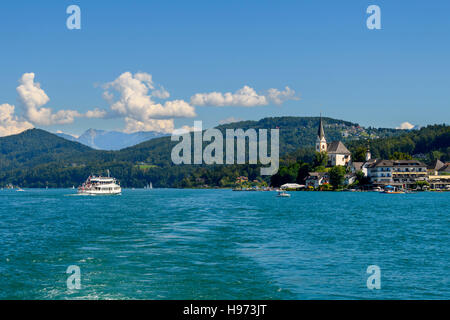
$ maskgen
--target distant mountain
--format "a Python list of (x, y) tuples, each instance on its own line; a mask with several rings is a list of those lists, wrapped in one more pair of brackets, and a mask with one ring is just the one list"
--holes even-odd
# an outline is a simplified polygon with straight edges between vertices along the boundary
[(118, 150), (129, 147), (154, 138), (165, 136), (166, 134), (158, 132), (148, 131), (149, 132), (144, 131), (133, 133), (127, 133), (115, 131), (108, 131), (92, 129), (89, 129), (77, 138), (73, 136), (63, 133), (57, 133), (56, 135), (71, 141), (75, 141), (81, 143), (94, 149), (103, 150)]
[(70, 141), (78, 142), (78, 138), (69, 134), (66, 134), (62, 132), (59, 132), (54, 134), (56, 135)]

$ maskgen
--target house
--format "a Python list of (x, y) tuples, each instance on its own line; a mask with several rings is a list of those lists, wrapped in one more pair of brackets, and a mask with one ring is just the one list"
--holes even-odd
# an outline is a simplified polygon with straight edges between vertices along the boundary
[(309, 172), (309, 176), (305, 179), (305, 183), (306, 187), (310, 187), (317, 188), (322, 185), (328, 183), (329, 183), (329, 174), (326, 172)]
[[(430, 167), (428, 167), (429, 173), (428, 181), (430, 185), (431, 189), (446, 190), (450, 190), (450, 163), (444, 163), (440, 161), (438, 160), (434, 162), (439, 161), (438, 165), (434, 167), (435, 163), (432, 164), (431, 173), (430, 171)], [(438, 170), (434, 170), (438, 168), (440, 168)]]
[(445, 165), (443, 162), (438, 159), (434, 161), (433, 162), (433, 163), (427, 167), (427, 169), (430, 175), (438, 175), (438, 171), (442, 169)]
[(316, 146), (315, 150), (318, 152), (327, 152), (328, 156), (328, 166), (335, 166), (337, 165), (346, 166), (350, 163), (351, 159), (351, 154), (350, 152), (341, 141), (334, 141), (330, 143), (327, 143), (324, 132), (323, 125), (322, 117), (320, 117), (320, 121), (318, 131), (316, 142)]
[(393, 185), (411, 187), (418, 181), (424, 181), (428, 178), (427, 172), (427, 168), (425, 164), (417, 160), (383, 160), (379, 159), (368, 165), (368, 176), (374, 185)]
[(356, 180), (357, 177), (356, 174), (352, 173), (348, 173), (350, 174), (346, 174), (344, 178), (344, 183), (345, 185), (349, 185), (353, 184)]
[(362, 171), (364, 163), (365, 162), (352, 162), (350, 166), (350, 169), (352, 173), (355, 173), (359, 171)]

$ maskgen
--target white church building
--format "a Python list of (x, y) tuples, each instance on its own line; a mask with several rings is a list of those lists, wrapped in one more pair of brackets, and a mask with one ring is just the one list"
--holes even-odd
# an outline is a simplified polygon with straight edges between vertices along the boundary
[(315, 148), (317, 152), (327, 152), (328, 156), (328, 166), (337, 166), (335, 165), (347, 166), (351, 161), (351, 153), (341, 141), (334, 141), (330, 143), (327, 143), (324, 132), (323, 125), (322, 117), (320, 117), (320, 121), (318, 131), (318, 135), (316, 141), (316, 148)]

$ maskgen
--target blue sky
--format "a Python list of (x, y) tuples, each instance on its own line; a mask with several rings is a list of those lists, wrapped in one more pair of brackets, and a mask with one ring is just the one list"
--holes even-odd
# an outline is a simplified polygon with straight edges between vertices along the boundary
[[(258, 119), (270, 116), (316, 116), (321, 112), (326, 116), (357, 122), (364, 126), (395, 127), (404, 122), (420, 125), (448, 122), (450, 115), (450, 40), (450, 1), (255, 1), (245, 0), (210, 1), (23, 1), (3, 1), (0, 5), (0, 104), (15, 105), (14, 117), (50, 131), (58, 130), (78, 134), (89, 128), (124, 130), (124, 117), (129, 117), (133, 110), (128, 109), (119, 115), (110, 113), (112, 103), (102, 98), (106, 83), (111, 83), (125, 72), (150, 74), (156, 88), (164, 87), (170, 94), (168, 101), (182, 100), (191, 105), (191, 97), (198, 93), (233, 93), (247, 85), (262, 97), (272, 88), (283, 91), (287, 85), (300, 99), (287, 99), (278, 105), (272, 100), (257, 106), (209, 106), (193, 105), (196, 116), (175, 118), (165, 115), (156, 120), (174, 120), (175, 127), (192, 126), (194, 120), (203, 120), (205, 127), (215, 126), (223, 119)], [(19, 79), (26, 73), (33, 73), (50, 100), (38, 108), (51, 108), (54, 113), (60, 110), (75, 110), (81, 114), (96, 108), (109, 112), (105, 118), (75, 117), (72, 123), (44, 123), (27, 118), (25, 103), (18, 93)], [(66, 26), (66, 7), (76, 3), (81, 9), (81, 30), (68, 30)], [(381, 30), (368, 30), (366, 26), (366, 9), (371, 3), (381, 7)], [(154, 103), (164, 103), (153, 96)]]

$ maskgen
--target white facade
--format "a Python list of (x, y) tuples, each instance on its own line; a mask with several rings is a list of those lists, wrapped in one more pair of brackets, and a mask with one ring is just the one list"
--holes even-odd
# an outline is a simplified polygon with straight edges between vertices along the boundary
[(350, 155), (344, 154), (329, 154), (329, 162), (331, 166), (335, 166), (339, 165), (342, 166), (346, 166), (349, 164), (351, 157)]

